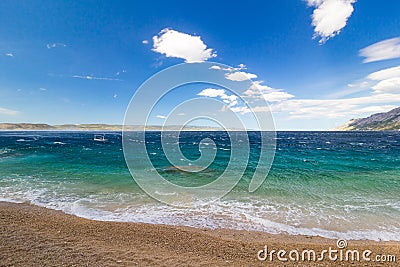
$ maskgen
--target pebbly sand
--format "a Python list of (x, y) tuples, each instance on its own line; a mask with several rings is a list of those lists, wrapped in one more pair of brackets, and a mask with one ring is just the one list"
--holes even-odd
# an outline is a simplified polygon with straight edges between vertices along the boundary
[(288, 252), (293, 249), (300, 251), (307, 249), (313, 249), (318, 252), (330, 248), (337, 249), (336, 240), (305, 236), (275, 235), (257, 232), (229, 230), (212, 230), (183, 227), (134, 223), (105, 222), (88, 220), (61, 212), (31, 205), (0, 202), (0, 266), (400, 266), (400, 242), (347, 241), (349, 246), (345, 249), (357, 249), (361, 252), (368, 249), (373, 252), (370, 257), (374, 259), (375, 255), (395, 255), (397, 262), (387, 262), (383, 263), (362, 261), (330, 261), (327, 257), (321, 262), (293, 261), (283, 262), (274, 257), (272, 262), (268, 260), (264, 261), (257, 260), (257, 253), (267, 245), (270, 251), (283, 249)]

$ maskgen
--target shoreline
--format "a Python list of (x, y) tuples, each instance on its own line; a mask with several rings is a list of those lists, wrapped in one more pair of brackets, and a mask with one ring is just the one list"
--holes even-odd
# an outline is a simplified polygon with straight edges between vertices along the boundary
[[(337, 249), (336, 240), (312, 236), (297, 236), (285, 234), (269, 234), (262, 232), (241, 230), (219, 229), (212, 230), (188, 227), (127, 222), (113, 222), (89, 220), (59, 211), (24, 203), (0, 202), (0, 217), (1, 221), (0, 230), (0, 266), (7, 266), (15, 265), (22, 266), (98, 265), (103, 266), (209, 266), (332, 266), (397, 266), (396, 262), (388, 262), (382, 263), (362, 261), (349, 262), (345, 261), (331, 261), (327, 257), (320, 261), (293, 261), (281, 262), (276, 257), (271, 261), (260, 261), (257, 257), (257, 253), (267, 245), (269, 250), (277, 250), (283, 249), (288, 252), (294, 249), (300, 251), (310, 249), (320, 252), (329, 248)], [(395, 255), (397, 263), (400, 260), (400, 242), (392, 241), (347, 240), (348, 247), (345, 249), (371, 250), (374, 255)]]

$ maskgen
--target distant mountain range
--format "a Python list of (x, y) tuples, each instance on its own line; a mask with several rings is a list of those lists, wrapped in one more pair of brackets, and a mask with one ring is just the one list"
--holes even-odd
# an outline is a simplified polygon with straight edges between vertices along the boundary
[(366, 118), (353, 119), (341, 126), (334, 129), (334, 130), (349, 131), (353, 131), (358, 130), (363, 131), (374, 130), (372, 131), (389, 130), (400, 130), (400, 107), (399, 107), (385, 113), (380, 113), (372, 115)]
[[(83, 131), (122, 131), (123, 125), (96, 124), (74, 124), (52, 125), (46, 124), (24, 123), (0, 123), (0, 130), (19, 131)], [(185, 126), (184, 131), (219, 131), (223, 129), (214, 127), (205, 127), (189, 126)], [(172, 125), (164, 127), (164, 130), (171, 131), (177, 131), (181, 130), (181, 126)], [(144, 126), (127, 126), (126, 129), (133, 131), (143, 130)], [(146, 126), (146, 130), (151, 131), (159, 131), (163, 128), (160, 126)]]
[[(336, 128), (333, 130), (344, 131), (369, 131), (392, 130), (400, 130), (400, 106), (388, 112), (375, 114), (365, 118), (353, 119), (343, 125)], [(122, 131), (123, 125), (95, 124), (70, 124), (56, 125), (28, 123), (0, 123), (0, 130), (21, 131), (28, 131), (26, 130), (35, 131), (76, 131)], [(220, 131), (223, 129), (216, 127), (185, 126), (184, 131)], [(130, 126), (125, 128), (132, 131), (137, 131), (145, 129), (149, 131), (158, 131), (163, 130), (161, 126)], [(177, 131), (181, 130), (181, 126), (177, 125), (163, 127), (165, 131)], [(228, 130), (234, 131), (237, 129), (229, 129)]]

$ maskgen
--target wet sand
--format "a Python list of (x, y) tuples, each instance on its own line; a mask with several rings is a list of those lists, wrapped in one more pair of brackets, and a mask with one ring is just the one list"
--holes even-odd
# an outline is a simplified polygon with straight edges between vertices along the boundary
[(330, 261), (327, 256), (321, 262), (295, 261), (282, 262), (274, 255), (273, 261), (261, 261), (257, 259), (257, 253), (267, 245), (269, 250), (278, 250), (283, 249), (288, 252), (294, 248), (301, 252), (305, 249), (312, 249), (318, 252), (330, 248), (337, 249), (336, 240), (308, 236), (274, 235), (251, 231), (195, 229), (195, 228), (135, 223), (103, 222), (90, 220), (81, 218), (61, 212), (26, 204), (20, 204), (0, 202), (0, 266), (400, 266), (400, 242), (348, 241), (348, 249), (358, 249), (361, 253), (368, 248), (373, 252), (369, 258), (374, 259), (377, 254), (386, 255), (395, 255), (397, 262), (391, 263), (387, 262), (383, 263), (362, 261)]

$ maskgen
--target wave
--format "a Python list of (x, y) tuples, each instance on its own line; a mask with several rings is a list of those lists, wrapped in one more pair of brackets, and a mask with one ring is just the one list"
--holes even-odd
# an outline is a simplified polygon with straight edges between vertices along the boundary
[[(13, 194), (1, 194), (0, 201), (20, 203), (24, 202), (48, 208), (62, 211), (66, 213), (89, 219), (101, 221), (110, 221), (176, 225), (212, 229), (227, 229), (260, 231), (273, 234), (280, 234), (316, 236), (334, 239), (342, 238), (350, 240), (400, 241), (400, 228), (392, 226), (371, 228), (343, 230), (334, 230), (322, 225), (318, 227), (306, 227), (277, 221), (257, 216), (260, 212), (281, 213), (286, 211), (267, 205), (258, 212), (254, 212), (254, 203), (246, 203), (234, 200), (221, 200), (205, 206), (194, 204), (193, 208), (178, 208), (155, 202), (144, 195), (134, 194), (127, 194), (101, 195), (92, 195), (85, 197), (71, 197), (55, 198), (48, 193), (52, 190), (36, 189), (25, 192), (20, 191)], [(287, 216), (296, 211), (288, 209)]]

